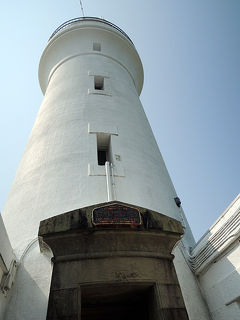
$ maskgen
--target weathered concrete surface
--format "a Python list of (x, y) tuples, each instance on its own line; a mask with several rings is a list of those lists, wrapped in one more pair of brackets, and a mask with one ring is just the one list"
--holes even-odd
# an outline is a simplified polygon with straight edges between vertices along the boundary
[[(50, 247), (54, 255), (54, 266), (50, 294), (47, 319), (108, 319), (133, 318), (133, 312), (140, 319), (164, 319), (179, 320), (188, 318), (172, 260), (171, 251), (183, 233), (182, 226), (178, 221), (153, 211), (144, 208), (136, 207), (140, 212), (142, 221), (141, 226), (93, 226), (92, 221), (92, 212), (94, 208), (105, 205), (101, 204), (69, 212), (45, 220), (40, 223), (39, 235), (41, 240), (40, 245), (44, 251), (46, 245)], [(113, 202), (128, 206), (130, 205), (119, 202)]]
[[(111, 204), (120, 204), (130, 206), (129, 204), (126, 204), (119, 201), (111, 201), (113, 202), (108, 202), (90, 206), (58, 215), (44, 220), (40, 222), (39, 236), (49, 237), (52, 233), (56, 233), (83, 229), (88, 230), (92, 229), (96, 231), (96, 227), (92, 224), (92, 210), (98, 207), (105, 206)], [(137, 206), (130, 205), (135, 208), (136, 208), (140, 211), (142, 220), (142, 225), (137, 228), (139, 230), (150, 230), (152, 229), (174, 234), (177, 238), (184, 234), (182, 226), (180, 222), (165, 215), (154, 211)], [(111, 225), (111, 230), (113, 227)]]

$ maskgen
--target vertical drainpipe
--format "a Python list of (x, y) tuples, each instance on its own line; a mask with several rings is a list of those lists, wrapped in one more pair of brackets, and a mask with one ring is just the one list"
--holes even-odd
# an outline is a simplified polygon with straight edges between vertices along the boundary
[(113, 201), (113, 194), (111, 178), (110, 168), (110, 164), (107, 160), (105, 163), (106, 178), (107, 190), (107, 200), (108, 202)]
[(113, 200), (116, 200), (117, 199), (116, 192), (116, 188), (114, 176), (114, 167), (113, 163), (110, 163), (111, 175), (112, 186)]

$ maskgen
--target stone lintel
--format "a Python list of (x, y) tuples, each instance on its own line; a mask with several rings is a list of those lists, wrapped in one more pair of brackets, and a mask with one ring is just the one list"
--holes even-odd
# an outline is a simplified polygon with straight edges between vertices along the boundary
[[(103, 203), (75, 210), (58, 215), (44, 220), (40, 222), (39, 236), (44, 238), (56, 233), (76, 231), (76, 230), (81, 231), (87, 230), (89, 231), (107, 229), (116, 229), (123, 228), (123, 226), (104, 226), (106, 227), (100, 226), (97, 227), (93, 225), (92, 220), (92, 213), (95, 208), (106, 206), (113, 204), (119, 204), (124, 206), (133, 207), (140, 211), (141, 218), (142, 222), (139, 226), (134, 228), (136, 230), (143, 231), (143, 230), (160, 232), (172, 234), (176, 235), (177, 237), (181, 237), (184, 233), (182, 226), (180, 222), (163, 214), (144, 208), (129, 204), (124, 203), (117, 201), (113, 201), (111, 202)], [(129, 227), (133, 229), (133, 225)]]
[[(147, 209), (115, 201), (114, 202), (99, 204), (72, 211), (41, 221), (39, 231), (40, 247), (42, 251), (46, 250), (46, 245), (51, 248), (54, 255), (55, 261), (86, 259), (95, 259), (114, 256), (136, 256), (172, 259), (171, 251), (176, 243), (184, 233), (180, 222), (157, 212)], [(93, 210), (97, 208), (107, 207), (109, 206), (114, 207), (114, 205), (124, 206), (124, 207), (135, 210), (139, 213), (139, 225), (129, 224), (120, 225), (116, 224), (98, 225), (94, 225), (92, 218)]]

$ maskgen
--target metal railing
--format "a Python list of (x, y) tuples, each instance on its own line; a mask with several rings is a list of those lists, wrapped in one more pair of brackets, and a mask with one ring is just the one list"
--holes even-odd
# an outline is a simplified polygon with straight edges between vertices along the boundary
[(49, 39), (50, 40), (60, 31), (65, 28), (72, 24), (77, 23), (83, 21), (95, 21), (104, 23), (114, 28), (124, 35), (133, 45), (133, 43), (132, 41), (124, 31), (114, 24), (104, 19), (93, 17), (78, 17), (80, 18), (75, 18), (67, 21), (59, 26), (52, 34)]

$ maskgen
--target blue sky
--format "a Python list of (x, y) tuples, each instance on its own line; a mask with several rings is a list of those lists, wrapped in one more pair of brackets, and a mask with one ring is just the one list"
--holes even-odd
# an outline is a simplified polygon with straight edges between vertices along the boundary
[[(239, 147), (240, 93), (240, 0), (149, 0), (144, 2), (138, 1), (83, 0), (85, 15), (102, 17), (116, 24), (124, 30), (133, 41), (143, 62), (145, 77), (141, 100), (172, 179), (183, 206), (196, 240), (205, 232), (238, 194), (240, 175), (239, 171), (240, 155)], [(42, 98), (37, 76), (39, 59), (49, 37), (54, 30), (65, 21), (81, 15), (79, 0), (14, 1), (1, 3), (0, 21), (1, 45), (0, 57), (1, 69), (0, 86), (0, 137), (1, 155), (0, 178), (0, 209), (2, 209), (40, 105)]]

